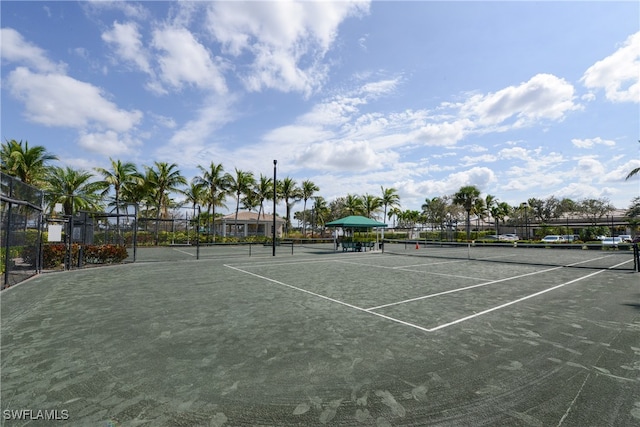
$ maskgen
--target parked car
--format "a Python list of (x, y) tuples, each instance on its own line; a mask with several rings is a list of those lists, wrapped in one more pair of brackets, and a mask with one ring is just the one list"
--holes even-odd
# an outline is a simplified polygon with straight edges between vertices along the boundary
[(478, 239), (479, 240), (497, 240), (495, 241), (499, 240), (499, 236), (497, 235), (485, 235)]
[(563, 235), (564, 239), (569, 242), (573, 242), (581, 239), (579, 235)]
[(603, 240), (602, 241), (602, 245), (611, 246), (616, 246), (619, 244), (623, 243), (623, 240), (618, 237), (607, 237)]
[(504, 234), (499, 236), (500, 240), (511, 241), (517, 241), (521, 239), (515, 234)]
[(632, 239), (631, 235), (619, 235), (618, 237), (624, 242), (632, 242), (633, 239)]
[(565, 236), (557, 235), (547, 235), (540, 241), (543, 243), (562, 243), (566, 241), (567, 240), (563, 237)]

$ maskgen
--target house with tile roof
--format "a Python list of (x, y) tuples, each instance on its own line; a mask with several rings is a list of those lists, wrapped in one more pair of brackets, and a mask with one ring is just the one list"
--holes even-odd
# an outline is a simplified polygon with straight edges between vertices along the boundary
[[(245, 211), (238, 212), (237, 221), (235, 212), (227, 215), (216, 221), (216, 228), (220, 227), (222, 230), (218, 230), (222, 236), (235, 236), (239, 237), (260, 236), (271, 237), (274, 221), (273, 215), (267, 214), (260, 214), (258, 218), (258, 213)], [(276, 237), (281, 238), (283, 234), (284, 225), (286, 221), (282, 217), (275, 216), (276, 228)]]

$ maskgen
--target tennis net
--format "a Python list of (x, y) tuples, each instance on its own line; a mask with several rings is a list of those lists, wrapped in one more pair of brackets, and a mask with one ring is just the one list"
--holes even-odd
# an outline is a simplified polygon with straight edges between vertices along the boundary
[(383, 243), (383, 254), (419, 257), (504, 263), (596, 269), (609, 269), (638, 271), (640, 262), (637, 248), (637, 244), (620, 245), (614, 249), (598, 245), (559, 244), (555, 245), (511, 243), (488, 243), (431, 242), (422, 240), (397, 240), (385, 239)]

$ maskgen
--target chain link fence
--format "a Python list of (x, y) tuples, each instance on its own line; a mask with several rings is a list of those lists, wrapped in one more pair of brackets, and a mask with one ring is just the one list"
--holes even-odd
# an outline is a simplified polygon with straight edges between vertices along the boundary
[(42, 254), (42, 211), (44, 193), (40, 190), (4, 173), (1, 173), (0, 182), (0, 270), (2, 274), (1, 289), (12, 286), (36, 274), (41, 270)]

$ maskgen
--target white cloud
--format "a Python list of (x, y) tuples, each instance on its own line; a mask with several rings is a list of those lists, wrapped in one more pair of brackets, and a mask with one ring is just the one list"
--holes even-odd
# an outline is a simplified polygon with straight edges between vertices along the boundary
[(603, 89), (608, 100), (615, 102), (627, 102), (640, 103), (640, 31), (628, 37), (621, 47), (611, 55), (597, 62), (586, 70), (581, 81), (588, 89)]
[(61, 74), (36, 74), (23, 67), (19, 67), (10, 73), (7, 78), (7, 86), (13, 96), (24, 102), (26, 110), (25, 114), (29, 120), (49, 126), (77, 128), (81, 129), (92, 126), (109, 129), (119, 132), (126, 132), (133, 128), (142, 118), (142, 113), (136, 110), (128, 111), (120, 109), (113, 103), (107, 100), (102, 90), (92, 85)]
[(149, 11), (140, 3), (121, 1), (92, 0), (79, 3), (88, 13), (102, 13), (109, 10), (115, 10), (120, 12), (129, 18), (142, 20), (147, 19), (149, 15)]
[(475, 95), (471, 97), (459, 108), (462, 115), (469, 118), (482, 127), (499, 125), (513, 118), (512, 127), (520, 127), (530, 125), (541, 120), (562, 120), (568, 112), (579, 109), (580, 106), (574, 103), (574, 87), (565, 80), (549, 74), (537, 74), (528, 81), (516, 86), (511, 86), (486, 95)]
[(143, 47), (141, 40), (141, 36), (138, 30), (137, 24), (131, 22), (122, 24), (114, 22), (112, 29), (103, 33), (102, 38), (104, 41), (114, 46), (115, 52), (121, 59), (134, 64), (143, 72), (151, 74), (151, 67), (149, 63), (149, 56)]
[[(624, 163), (610, 166), (608, 164), (605, 168), (607, 172), (602, 179), (605, 182), (624, 182), (629, 173), (633, 170), (640, 167), (640, 159), (633, 159)], [(629, 183), (635, 179), (637, 183), (637, 177), (635, 178), (629, 178)], [(637, 186), (636, 188), (636, 194), (638, 191)]]
[(9, 28), (2, 28), (0, 31), (0, 39), (2, 46), (0, 53), (2, 60), (25, 65), (36, 71), (43, 72), (64, 72), (66, 65), (62, 63), (57, 64), (51, 61), (44, 50), (25, 40), (20, 33), (13, 29)]
[(461, 161), (464, 166), (467, 166), (479, 163), (492, 163), (497, 161), (498, 157), (494, 155), (490, 154), (483, 154), (485, 155), (473, 156), (465, 156), (461, 158)]
[(592, 148), (596, 145), (614, 146), (616, 141), (609, 140), (605, 140), (599, 137), (588, 139), (572, 139), (571, 141), (574, 146), (581, 148)]
[(285, 92), (296, 91), (308, 94), (320, 87), (326, 78), (327, 69), (321, 62), (335, 40), (339, 24), (348, 17), (368, 13), (369, 1), (317, 2), (215, 2), (209, 7), (207, 17), (209, 30), (215, 39), (221, 43), (225, 53), (234, 56), (249, 54), (254, 59), (248, 69), (243, 73), (245, 84), (249, 90), (258, 91), (264, 88), (274, 88)]
[[(198, 164), (204, 164), (203, 154), (214, 144), (210, 142), (211, 134), (216, 130), (233, 120), (233, 112), (231, 107), (236, 99), (231, 95), (223, 97), (212, 95), (205, 99), (192, 120), (177, 128), (170, 138), (168, 143), (156, 149), (155, 155), (164, 161), (176, 161), (176, 153), (179, 153), (181, 165), (194, 167)], [(159, 116), (155, 118), (166, 125), (177, 127), (173, 120)], [(212, 155), (218, 157), (219, 151), (212, 150)]]
[(515, 147), (503, 149), (499, 151), (499, 157), (502, 159), (519, 159), (527, 161), (531, 159), (529, 151), (521, 147)]
[(333, 137), (333, 133), (318, 126), (294, 125), (287, 125), (273, 130), (264, 135), (262, 139), (269, 143), (276, 143), (297, 145), (299, 146), (330, 139)]
[(396, 89), (399, 83), (399, 79), (398, 78), (394, 79), (390, 79), (377, 81), (369, 83), (363, 85), (361, 89), (362, 93), (370, 97), (377, 98), (381, 96), (393, 93)]
[(157, 114), (151, 112), (151, 113), (147, 114), (157, 123), (161, 126), (167, 128), (172, 129), (176, 128), (177, 124), (175, 120), (173, 118)]
[(158, 58), (161, 73), (160, 78), (165, 82), (177, 89), (181, 89), (185, 83), (202, 88), (212, 89), (221, 94), (227, 93), (227, 89), (224, 77), (219, 66), (215, 62), (207, 48), (197, 41), (191, 32), (184, 28), (168, 28), (158, 29), (153, 32), (153, 46), (162, 52)]
[(458, 191), (463, 186), (470, 185), (474, 185), (484, 193), (489, 186), (496, 181), (496, 175), (491, 169), (484, 167), (475, 167), (464, 171), (453, 173), (440, 179), (434, 180), (430, 180), (416, 181), (412, 179), (401, 181), (394, 184), (395, 187), (402, 189), (404, 194), (415, 203), (421, 203), (427, 198), (438, 196), (451, 195)]
[(342, 141), (339, 143), (329, 141), (312, 144), (305, 149), (300, 156), (296, 158), (296, 162), (302, 163), (305, 167), (320, 170), (325, 170), (358, 171), (377, 169), (381, 168), (384, 163), (391, 159), (384, 154), (378, 153), (365, 141)]
[(592, 181), (596, 177), (600, 177), (605, 173), (605, 169), (601, 162), (593, 158), (589, 157), (585, 157), (578, 160), (578, 173), (582, 181)]
[(106, 156), (115, 157), (126, 154), (130, 154), (134, 153), (134, 148), (140, 145), (140, 143), (132, 140), (128, 135), (120, 135), (113, 131), (108, 131), (101, 133), (89, 133), (81, 132), (79, 139), (79, 145), (84, 148), (92, 152), (99, 153)]
[(468, 170), (451, 174), (446, 181), (451, 185), (456, 192), (461, 186), (473, 185), (482, 191), (487, 188), (489, 184), (494, 182), (496, 179), (495, 173), (490, 169), (486, 167), (475, 167)]
[(550, 194), (547, 197), (552, 195), (559, 199), (568, 198), (575, 201), (587, 198), (608, 198), (618, 192), (616, 188), (592, 185), (584, 182), (573, 182), (563, 187), (560, 187)]
[(466, 131), (470, 126), (470, 122), (466, 120), (460, 120), (460, 121), (437, 123), (430, 123), (411, 133), (411, 140), (427, 146), (452, 146), (465, 137)]

